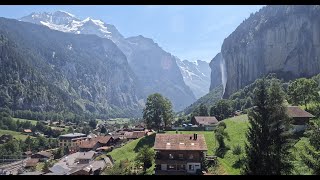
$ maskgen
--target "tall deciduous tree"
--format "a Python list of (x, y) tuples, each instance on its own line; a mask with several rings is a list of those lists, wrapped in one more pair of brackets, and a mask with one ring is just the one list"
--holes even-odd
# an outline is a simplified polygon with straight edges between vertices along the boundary
[(231, 114), (233, 110), (232, 105), (230, 100), (229, 100), (221, 99), (223, 100), (219, 100), (212, 108), (211, 106), (210, 112), (210, 116), (214, 116), (220, 121), (226, 118)]
[(284, 97), (282, 89), (279, 82), (273, 79), (270, 84), (264, 79), (257, 82), (257, 86), (254, 91), (254, 96), (253, 103), (254, 107), (250, 110), (248, 115), (249, 119), (249, 129), (247, 134), (246, 153), (247, 157), (244, 170), (244, 174), (255, 175), (266, 175), (289, 174), (292, 168), (289, 150), (292, 146), (289, 140), (288, 134), (285, 130), (288, 120), (286, 113), (286, 109), (284, 105)]
[(290, 83), (288, 89), (288, 98), (289, 102), (295, 105), (305, 105), (305, 106), (307, 110), (307, 104), (319, 98), (318, 87), (318, 86), (317, 82), (313, 79), (300, 78)]
[(163, 97), (161, 94), (157, 93), (148, 96), (146, 104), (146, 106), (143, 111), (143, 117), (145, 120), (148, 128), (153, 128), (158, 130), (163, 126), (161, 125), (167, 126), (171, 123), (173, 116), (172, 104), (171, 103), (168, 99)]

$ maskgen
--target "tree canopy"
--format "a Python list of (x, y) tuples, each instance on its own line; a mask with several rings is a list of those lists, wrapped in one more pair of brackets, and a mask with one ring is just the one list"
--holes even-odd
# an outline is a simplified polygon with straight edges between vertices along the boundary
[(168, 99), (164, 97), (160, 94), (159, 93), (155, 93), (148, 96), (146, 104), (146, 106), (143, 111), (143, 117), (145, 120), (148, 128), (153, 128), (157, 130), (161, 129), (162, 127), (166, 127), (171, 124), (173, 118), (173, 114), (172, 105), (169, 99)]

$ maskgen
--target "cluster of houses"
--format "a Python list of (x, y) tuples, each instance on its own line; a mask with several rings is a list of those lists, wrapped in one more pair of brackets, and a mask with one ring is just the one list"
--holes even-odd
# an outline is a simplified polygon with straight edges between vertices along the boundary
[(123, 146), (125, 142), (143, 137), (149, 135), (154, 132), (141, 126), (136, 126), (133, 128), (125, 128), (119, 129), (113, 132), (102, 135), (98, 135), (91, 133), (88, 135), (81, 133), (72, 133), (61, 135), (59, 137), (59, 147), (63, 149), (68, 149), (69, 153), (68, 155), (62, 158), (50, 168), (48, 172), (44, 172), (32, 171), (37, 165), (38, 163), (53, 159), (53, 154), (47, 151), (42, 151), (32, 155), (32, 152), (25, 152), (24, 155), (28, 157), (25, 162), (24, 167), (27, 171), (21, 175), (39, 174), (44, 175), (95, 175), (99, 174), (106, 168), (113, 166), (113, 161), (111, 156), (107, 156), (99, 160), (94, 159), (103, 153), (101, 152), (110, 152), (115, 148)]
[[(59, 147), (69, 149), (69, 154), (61, 159), (50, 168), (48, 172), (44, 172), (30, 171), (23, 173), (27, 175), (31, 174), (58, 175), (96, 175), (101, 173), (105, 168), (112, 167), (113, 161), (111, 156), (105, 156), (96, 161), (96, 158), (104, 152), (112, 151), (115, 148), (120, 147), (126, 142), (152, 134), (154, 131), (146, 129), (142, 126), (136, 126), (133, 128), (123, 128), (103, 135), (75, 133), (60, 135), (59, 140)], [(203, 169), (202, 164), (203, 160), (208, 158), (207, 154), (208, 148), (203, 134), (166, 134), (158, 133), (155, 137), (154, 150), (156, 151), (155, 164), (155, 175), (170, 174), (201, 174)], [(310, 119), (315, 117), (297, 106), (287, 106), (287, 114), (291, 119), (292, 131), (297, 132), (305, 130)], [(194, 116), (191, 121), (191, 125), (182, 126), (186, 130), (212, 130), (220, 122), (214, 117)], [(25, 162), (24, 169), (35, 167), (38, 163), (53, 159), (53, 155), (48, 151), (42, 151), (37, 153), (25, 152), (24, 155), (28, 157)], [(10, 137), (3, 136), (1, 140), (5, 141)]]

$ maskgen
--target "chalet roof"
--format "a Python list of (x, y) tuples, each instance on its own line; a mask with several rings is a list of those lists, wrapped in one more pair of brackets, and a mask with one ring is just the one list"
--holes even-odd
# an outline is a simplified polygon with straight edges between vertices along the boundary
[(94, 151), (90, 151), (86, 152), (79, 152), (77, 159), (92, 159), (95, 153)]
[(34, 158), (32, 159), (28, 159), (26, 162), (26, 163), (25, 167), (35, 167), (39, 161), (39, 159), (38, 158)]
[(315, 117), (315, 116), (304, 110), (297, 106), (288, 106), (287, 109), (288, 116), (293, 118), (300, 117), (306, 117), (310, 118)]
[(44, 156), (48, 158), (50, 158), (52, 155), (52, 153), (44, 151), (41, 151), (37, 153), (36, 154)]
[[(207, 146), (203, 134), (198, 134), (196, 140), (194, 140), (194, 135), (192, 134), (156, 134), (154, 149), (157, 150), (194, 150), (207, 151)], [(191, 137), (192, 139), (189, 138)]]
[(50, 173), (45, 174), (47, 175), (64, 175), (68, 173), (71, 169), (69, 168), (64, 167), (60, 165), (55, 165), (52, 167), (48, 169), (52, 172)]
[(209, 125), (218, 123), (218, 121), (215, 117), (211, 116), (196, 116), (194, 117), (197, 123), (204, 125)]
[(93, 148), (97, 143), (106, 144), (112, 139), (113, 139), (112, 136), (98, 136), (96, 137), (91, 139), (87, 141), (85, 141), (78, 147), (83, 148)]

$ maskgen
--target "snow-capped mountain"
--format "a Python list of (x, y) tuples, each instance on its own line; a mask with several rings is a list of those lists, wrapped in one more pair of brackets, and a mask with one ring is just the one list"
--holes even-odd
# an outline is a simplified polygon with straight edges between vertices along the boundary
[(110, 40), (111, 36), (111, 32), (108, 31), (108, 29), (107, 25), (103, 22), (99, 20), (95, 20), (89, 17), (83, 20), (81, 20), (77, 18), (73, 15), (67, 12), (61, 11), (55, 11), (57, 12), (50, 13), (46, 12), (40, 13), (33, 13), (20, 19), (21, 21), (30, 22), (37, 24), (41, 24), (46, 26), (52, 29), (64, 32), (69, 32), (77, 34), (95, 34), (101, 37), (109, 38)]
[(210, 82), (210, 75), (211, 71), (208, 63), (204, 61), (198, 60), (194, 62), (189, 62), (191, 61), (185, 60), (181, 61), (180, 59), (176, 58), (177, 65), (178, 65), (182, 75), (185, 83), (190, 87), (197, 99), (203, 96), (209, 92)]
[(58, 11), (53, 13), (33, 13), (20, 19), (22, 21), (43, 25), (55, 30), (76, 34), (93, 34), (103, 38), (107, 38), (114, 42), (126, 56), (129, 64), (134, 73), (139, 78), (140, 89), (146, 98), (149, 94), (159, 92), (172, 101), (174, 109), (178, 111), (184, 108), (195, 101), (196, 99), (191, 89), (186, 84), (178, 67), (174, 57), (169, 53), (165, 51), (155, 43), (152, 39), (140, 36), (124, 38), (115, 27), (100, 20), (95, 20), (91, 18), (87, 18), (82, 21), (71, 14), (63, 11)]

